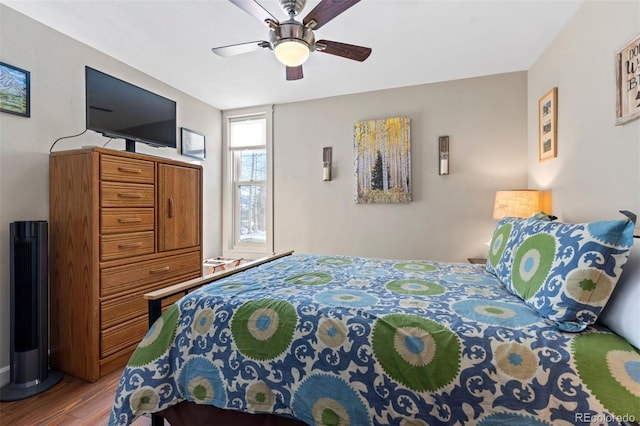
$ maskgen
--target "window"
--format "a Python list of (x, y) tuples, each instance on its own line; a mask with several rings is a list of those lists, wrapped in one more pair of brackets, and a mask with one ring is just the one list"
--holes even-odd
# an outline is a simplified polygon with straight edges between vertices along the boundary
[(271, 179), (271, 110), (263, 111), (229, 112), (224, 114), (226, 156), (224, 171), (225, 178), (224, 187), (224, 208), (226, 213), (223, 218), (224, 230), (223, 234), (225, 253), (235, 256), (252, 257), (254, 255), (274, 252), (271, 234), (272, 212), (271, 194), (272, 190)]

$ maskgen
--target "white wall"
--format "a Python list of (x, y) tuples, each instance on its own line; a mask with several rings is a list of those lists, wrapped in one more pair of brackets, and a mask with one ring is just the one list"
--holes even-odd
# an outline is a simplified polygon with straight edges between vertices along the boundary
[[(394, 258), (424, 258), (437, 260), (464, 261), (469, 257), (484, 256), (496, 221), (491, 218), (495, 191), (499, 189), (522, 188), (527, 185), (526, 72), (521, 72), (395, 89), (288, 104), (276, 105), (274, 119), (275, 242), (276, 251), (293, 249), (298, 252), (327, 253)], [(354, 204), (353, 123), (360, 120), (384, 118), (407, 115), (411, 121), (412, 181), (413, 202), (406, 204)], [(440, 135), (450, 136), (450, 176), (438, 176), (437, 147)], [(325, 145), (333, 147), (333, 181), (322, 182), (322, 149)]]
[[(90, 66), (177, 101), (178, 127), (186, 127), (205, 134), (207, 146), (207, 160), (202, 162), (204, 170), (204, 256), (209, 257), (220, 254), (221, 210), (221, 132), (221, 112), (134, 69), (20, 14), (0, 4), (0, 61), (31, 71), (31, 118), (0, 113), (0, 385), (8, 382), (10, 297), (9, 272), (9, 223), (19, 220), (48, 220), (48, 155), (51, 144), (59, 137), (80, 133), (85, 127), (84, 66)], [(86, 145), (102, 145), (108, 140), (90, 131), (81, 137), (61, 140), (53, 150), (73, 149)], [(174, 149), (148, 147), (137, 143), (138, 152), (190, 162), (189, 157), (183, 157)], [(124, 142), (114, 140), (107, 147), (120, 150), (124, 149)]]
[[(530, 70), (528, 74), (528, 122), (529, 182), (531, 187), (550, 188), (553, 194), (554, 213), (562, 219), (569, 222), (622, 218), (617, 210), (626, 209), (640, 214), (640, 119), (621, 126), (615, 126), (615, 68), (614, 53), (627, 41), (640, 32), (640, 0), (621, 1), (586, 1)], [(554, 86), (558, 86), (558, 158), (540, 163), (537, 158), (537, 117), (538, 99)]]
[[(528, 120), (529, 182), (531, 187), (551, 189), (553, 193), (554, 212), (562, 221), (573, 222), (624, 218), (617, 211), (624, 209), (640, 214), (640, 119), (615, 127), (615, 67), (614, 54), (622, 45), (640, 32), (640, 0), (611, 1), (585, 1), (571, 20), (528, 72)], [(638, 324), (637, 302), (640, 295), (640, 240), (636, 239), (618, 287), (601, 318), (604, 323), (639, 347), (640, 335)], [(558, 158), (538, 163), (537, 104), (540, 97), (553, 86), (558, 86)], [(640, 226), (636, 226), (636, 234), (640, 236)]]

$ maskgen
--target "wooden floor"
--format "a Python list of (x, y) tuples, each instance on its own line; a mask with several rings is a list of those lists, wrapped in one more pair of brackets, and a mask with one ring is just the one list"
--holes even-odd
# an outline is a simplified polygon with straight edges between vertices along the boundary
[[(91, 383), (65, 375), (61, 382), (46, 392), (19, 401), (7, 402), (0, 402), (0, 425), (5, 426), (60, 425), (106, 425), (108, 420), (121, 371), (117, 370), (94, 383)], [(134, 426), (147, 426), (151, 424), (150, 417), (142, 417), (133, 422)]]

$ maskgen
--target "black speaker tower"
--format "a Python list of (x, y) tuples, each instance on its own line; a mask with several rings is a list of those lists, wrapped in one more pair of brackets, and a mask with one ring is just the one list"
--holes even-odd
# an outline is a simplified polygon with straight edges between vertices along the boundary
[(49, 371), (48, 358), (48, 228), (47, 221), (21, 221), (10, 223), (10, 303), (11, 307), (10, 328), (10, 383), (0, 389), (0, 401), (11, 401), (23, 399), (45, 391), (58, 383), (63, 377), (62, 371)]

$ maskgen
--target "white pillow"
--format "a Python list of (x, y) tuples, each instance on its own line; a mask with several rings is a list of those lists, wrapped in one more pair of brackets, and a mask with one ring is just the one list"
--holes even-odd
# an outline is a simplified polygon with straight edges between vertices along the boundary
[(634, 242), (634, 247), (630, 250), (628, 261), (623, 267), (623, 271), (611, 297), (599, 318), (599, 320), (613, 331), (627, 339), (631, 344), (640, 349), (640, 300), (640, 241), (636, 238)]

